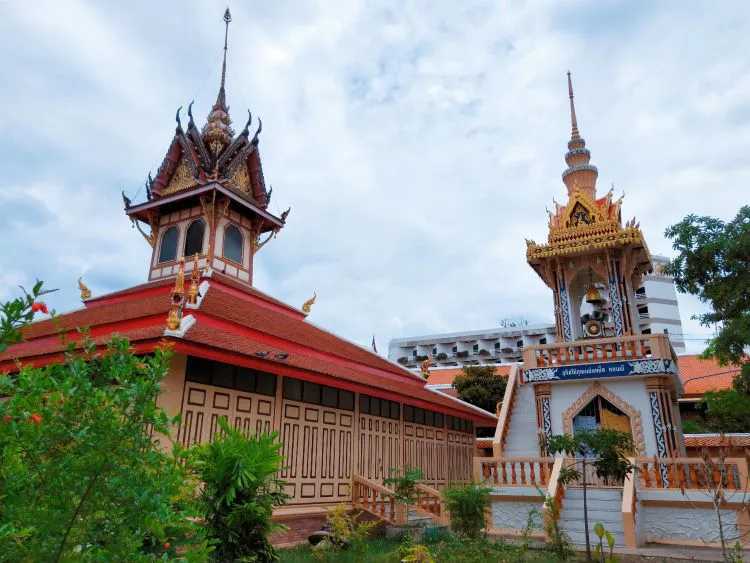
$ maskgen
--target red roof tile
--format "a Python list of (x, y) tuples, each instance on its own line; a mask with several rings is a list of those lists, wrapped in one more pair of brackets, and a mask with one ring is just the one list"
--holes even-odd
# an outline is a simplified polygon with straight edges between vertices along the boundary
[(750, 447), (750, 434), (686, 434), (684, 437), (686, 448), (715, 447)]
[(679, 374), (684, 388), (684, 396), (689, 397), (698, 397), (709, 391), (717, 391), (731, 388), (733, 380), (740, 370), (740, 366), (720, 366), (715, 359), (703, 359), (696, 355), (683, 355), (678, 357)]

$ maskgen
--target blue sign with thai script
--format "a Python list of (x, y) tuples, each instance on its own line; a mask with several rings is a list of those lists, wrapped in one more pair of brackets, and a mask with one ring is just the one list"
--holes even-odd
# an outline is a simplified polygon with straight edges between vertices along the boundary
[(677, 373), (677, 365), (672, 359), (640, 359), (631, 361), (616, 361), (612, 362), (535, 368), (525, 369), (523, 375), (524, 381), (529, 383), (553, 381), (566, 381), (627, 376)]

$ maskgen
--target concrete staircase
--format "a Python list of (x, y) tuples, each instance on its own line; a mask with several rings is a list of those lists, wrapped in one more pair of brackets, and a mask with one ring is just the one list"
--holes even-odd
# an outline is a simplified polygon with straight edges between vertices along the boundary
[[(598, 544), (599, 540), (594, 531), (594, 526), (597, 522), (601, 522), (606, 530), (614, 535), (616, 547), (624, 547), (625, 543), (621, 509), (622, 495), (622, 490), (615, 488), (587, 488), (587, 499), (589, 522), (589, 534), (592, 547)], [(561, 529), (568, 537), (572, 544), (585, 545), (585, 533), (583, 493), (583, 489), (576, 487), (568, 487), (565, 491), (559, 523)], [(606, 549), (606, 538), (604, 544)]]
[(537, 425), (535, 399), (533, 386), (524, 384), (517, 387), (515, 391), (515, 399), (513, 404), (505, 443), (502, 454), (504, 458), (517, 457), (539, 457), (539, 451), (538, 438), (536, 434)]

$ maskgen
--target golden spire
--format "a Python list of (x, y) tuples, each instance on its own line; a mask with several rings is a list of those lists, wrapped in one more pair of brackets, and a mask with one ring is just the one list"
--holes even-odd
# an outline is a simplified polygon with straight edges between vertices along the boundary
[(78, 286), (80, 291), (80, 295), (81, 301), (85, 301), (91, 298), (92, 294), (91, 290), (84, 284), (81, 277), (79, 277), (78, 282)]
[(573, 89), (572, 84), (571, 75), (570, 71), (567, 72), (568, 86), (569, 98), (570, 102), (571, 128), (571, 139), (579, 139), (580, 136), (577, 124), (577, 120), (575, 110)]
[(225, 34), (224, 49), (220, 87), (216, 101), (208, 117), (207, 122), (202, 131), (203, 137), (206, 144), (216, 157), (231, 141), (234, 135), (229, 116), (229, 109), (226, 103), (225, 85), (226, 75), (226, 64), (228, 45), (228, 28), (232, 18), (228, 7), (224, 14), (223, 19), (225, 23)]
[(571, 137), (568, 143), (568, 152), (564, 155), (568, 168), (562, 173), (562, 178), (567, 188), (570, 198), (577, 192), (582, 192), (592, 200), (596, 198), (596, 182), (598, 175), (598, 171), (596, 167), (590, 164), (590, 152), (586, 147), (585, 141), (581, 136), (578, 128), (571, 74), (568, 70), (567, 75), (571, 125)]
[(308, 316), (311, 311), (312, 306), (316, 301), (317, 295), (315, 290), (314, 294), (311, 298), (304, 302), (302, 306), (302, 311)]

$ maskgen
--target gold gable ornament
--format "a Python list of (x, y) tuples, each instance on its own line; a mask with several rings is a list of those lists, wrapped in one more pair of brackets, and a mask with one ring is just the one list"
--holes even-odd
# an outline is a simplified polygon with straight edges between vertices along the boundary
[(185, 160), (181, 158), (179, 163), (172, 176), (166, 188), (162, 191), (162, 195), (166, 195), (182, 191), (191, 187), (197, 183)]
[(84, 284), (81, 276), (78, 279), (78, 285), (80, 293), (80, 299), (84, 302), (92, 297), (92, 293), (90, 289)]
[(305, 315), (309, 315), (311, 311), (312, 305), (316, 302), (317, 294), (314, 290), (314, 294), (311, 298), (304, 302), (301, 309)]

